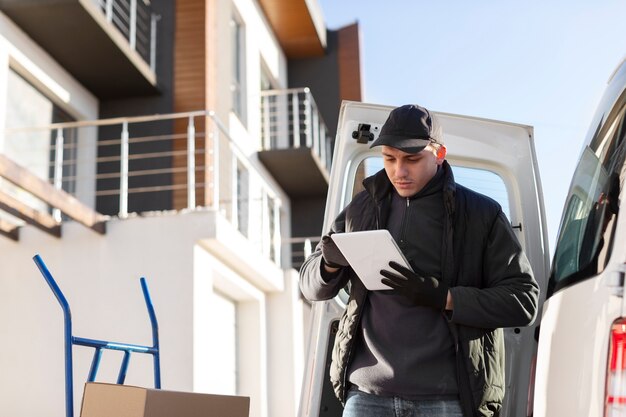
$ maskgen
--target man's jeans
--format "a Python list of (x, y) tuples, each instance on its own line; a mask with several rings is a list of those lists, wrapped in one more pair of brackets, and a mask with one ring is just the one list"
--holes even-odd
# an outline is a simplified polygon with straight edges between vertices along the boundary
[(348, 394), (343, 414), (343, 417), (463, 417), (459, 400), (407, 400), (397, 397), (384, 397), (365, 393), (352, 389)]

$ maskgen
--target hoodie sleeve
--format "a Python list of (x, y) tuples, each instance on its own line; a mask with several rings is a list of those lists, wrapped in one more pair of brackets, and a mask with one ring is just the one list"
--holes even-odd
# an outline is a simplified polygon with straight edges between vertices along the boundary
[[(334, 273), (327, 273), (324, 268), (320, 241), (315, 250), (305, 261), (300, 270), (300, 288), (303, 295), (310, 301), (316, 301), (327, 300), (335, 297), (342, 288), (346, 286), (350, 278), (350, 272), (351, 268), (345, 266)], [(329, 233), (340, 233), (345, 231), (345, 209), (336, 219)]]
[(537, 313), (539, 290), (538, 285), (534, 278), (530, 264), (521, 247), (505, 215), (500, 211), (491, 228), (483, 255), (483, 288), (467, 287), (455, 287), (450, 289), (453, 305), (451, 321), (463, 325), (484, 328), (493, 328), (523, 326), (531, 324)]

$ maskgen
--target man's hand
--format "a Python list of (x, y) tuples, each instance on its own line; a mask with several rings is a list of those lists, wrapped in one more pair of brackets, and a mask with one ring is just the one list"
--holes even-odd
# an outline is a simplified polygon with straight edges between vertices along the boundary
[(412, 301), (415, 305), (431, 307), (437, 310), (443, 311), (446, 307), (448, 299), (448, 286), (443, 282), (438, 280), (434, 277), (429, 277), (420, 271), (414, 272), (393, 261), (388, 264), (391, 268), (399, 273), (395, 273), (387, 270), (381, 270), (380, 272), (384, 277), (381, 282), (395, 289)]
[(331, 268), (339, 268), (344, 267), (349, 265), (347, 261), (330, 236), (332, 232), (322, 237), (321, 244), (321, 248), (323, 260), (326, 265)]

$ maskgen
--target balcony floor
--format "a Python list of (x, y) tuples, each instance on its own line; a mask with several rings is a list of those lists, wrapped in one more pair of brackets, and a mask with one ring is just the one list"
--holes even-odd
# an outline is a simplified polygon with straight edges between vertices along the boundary
[(309, 198), (314, 197), (325, 197), (327, 193), (329, 177), (327, 170), (322, 166), (319, 159), (310, 148), (293, 148), (291, 149), (285, 149), (265, 151), (261, 151), (258, 155), (260, 160), (287, 194), (293, 199)]

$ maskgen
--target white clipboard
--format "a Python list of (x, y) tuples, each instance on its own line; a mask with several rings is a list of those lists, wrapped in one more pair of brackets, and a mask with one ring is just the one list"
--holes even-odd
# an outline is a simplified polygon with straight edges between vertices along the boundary
[(331, 237), (350, 265), (368, 290), (390, 290), (391, 288), (381, 282), (384, 277), (380, 274), (380, 270), (384, 269), (395, 272), (389, 265), (390, 260), (404, 266), (412, 271), (411, 267), (388, 230), (384, 229), (376, 230), (331, 234)]

